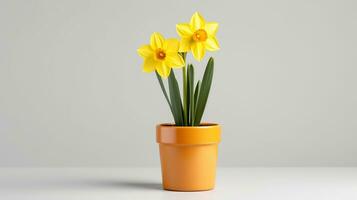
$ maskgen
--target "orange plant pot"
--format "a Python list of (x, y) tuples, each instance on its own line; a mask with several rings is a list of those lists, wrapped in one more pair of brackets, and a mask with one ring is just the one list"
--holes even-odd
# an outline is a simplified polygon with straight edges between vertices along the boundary
[(216, 167), (218, 148), (218, 144), (220, 141), (220, 126), (216, 124), (207, 124), (209, 123), (198, 126), (175, 126), (171, 124), (163, 124), (157, 125), (156, 139), (159, 144), (161, 165), (163, 188), (167, 190), (182, 191), (201, 191), (213, 189), (215, 185)]

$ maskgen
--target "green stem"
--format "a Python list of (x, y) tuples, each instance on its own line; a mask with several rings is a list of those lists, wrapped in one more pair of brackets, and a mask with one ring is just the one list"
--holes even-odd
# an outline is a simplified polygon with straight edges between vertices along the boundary
[[(187, 113), (188, 113), (187, 110), (187, 79), (186, 75), (187, 75), (186, 69), (186, 65), (184, 65), (184, 67), (182, 69), (183, 85), (183, 103), (184, 119), (184, 123), (186, 126), (188, 122)], [(183, 53), (181, 54), (185, 62), (186, 62), (186, 53)]]
[(156, 76), (160, 85), (162, 91), (169, 106), (172, 114), (174, 118), (176, 124), (177, 123), (178, 123), (170, 101), (168, 96), (164, 85), (162, 79), (160, 75), (155, 71)]

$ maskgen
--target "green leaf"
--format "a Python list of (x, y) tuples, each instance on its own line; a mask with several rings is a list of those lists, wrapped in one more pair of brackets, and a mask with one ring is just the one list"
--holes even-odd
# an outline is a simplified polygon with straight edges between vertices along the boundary
[(177, 122), (175, 119), (175, 123), (177, 126), (181, 126), (184, 125), (183, 110), (182, 104), (179, 87), (173, 70), (171, 70), (171, 72), (168, 78), (169, 87), (170, 97), (172, 109), (177, 120)]
[(200, 87), (200, 83), (202, 82), (198, 81), (195, 88), (194, 95), (194, 100), (193, 105), (194, 103), (193, 108), (194, 106), (193, 111), (193, 116), (192, 123), (194, 126), (195, 112), (197, 105), (198, 96)]
[(188, 125), (193, 125), (194, 106), (194, 68), (192, 64), (190, 64), (189, 66), (188, 64), (187, 79), (188, 86), (187, 95), (187, 103), (188, 111), (187, 115), (188, 121)]
[(169, 99), (164, 85), (161, 77), (157, 72), (156, 70), (155, 73), (159, 82), (161, 89), (170, 108), (172, 114), (174, 118), (176, 124), (176, 118), (174, 113)]
[(186, 67), (185, 65), (182, 69), (182, 73), (183, 87), (183, 111), (184, 125), (187, 125), (188, 121), (187, 115), (188, 113), (188, 106), (187, 102), (188, 96), (187, 97), (188, 90), (187, 85), (186, 68)]
[(199, 126), (205, 109), (211, 86), (213, 75), (214, 65), (214, 61), (212, 57), (211, 57), (208, 62), (205, 70), (200, 89), (198, 97), (197, 104), (195, 111), (195, 116), (194, 125)]

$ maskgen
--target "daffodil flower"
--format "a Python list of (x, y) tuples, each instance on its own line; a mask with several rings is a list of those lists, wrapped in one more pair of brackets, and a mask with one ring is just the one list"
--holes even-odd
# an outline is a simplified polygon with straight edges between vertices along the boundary
[(204, 57), (206, 49), (210, 51), (215, 51), (219, 49), (219, 45), (215, 35), (217, 31), (218, 27), (218, 23), (214, 22), (206, 22), (202, 16), (196, 11), (191, 18), (190, 23), (181, 23), (176, 25), (177, 32), (181, 38), (179, 52), (187, 52), (191, 50), (193, 55), (195, 59), (200, 61)]
[(144, 45), (140, 47), (137, 51), (140, 56), (144, 59), (143, 68), (143, 72), (152, 72), (156, 70), (161, 77), (166, 78), (168, 77), (172, 68), (177, 68), (184, 67), (185, 63), (182, 57), (178, 54), (179, 46), (179, 41), (176, 39), (166, 39), (159, 33), (154, 32), (151, 36), (149, 45)]

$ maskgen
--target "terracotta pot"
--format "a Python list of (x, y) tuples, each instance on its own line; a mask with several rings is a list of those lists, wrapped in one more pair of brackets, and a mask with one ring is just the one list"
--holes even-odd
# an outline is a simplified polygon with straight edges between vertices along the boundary
[(200, 191), (213, 189), (215, 185), (216, 165), (218, 150), (218, 144), (220, 141), (220, 126), (217, 124), (211, 124), (207, 123), (200, 126), (175, 126), (171, 124), (163, 124), (157, 125), (157, 141), (159, 144), (162, 174), (163, 188), (168, 190), (183, 191)]

